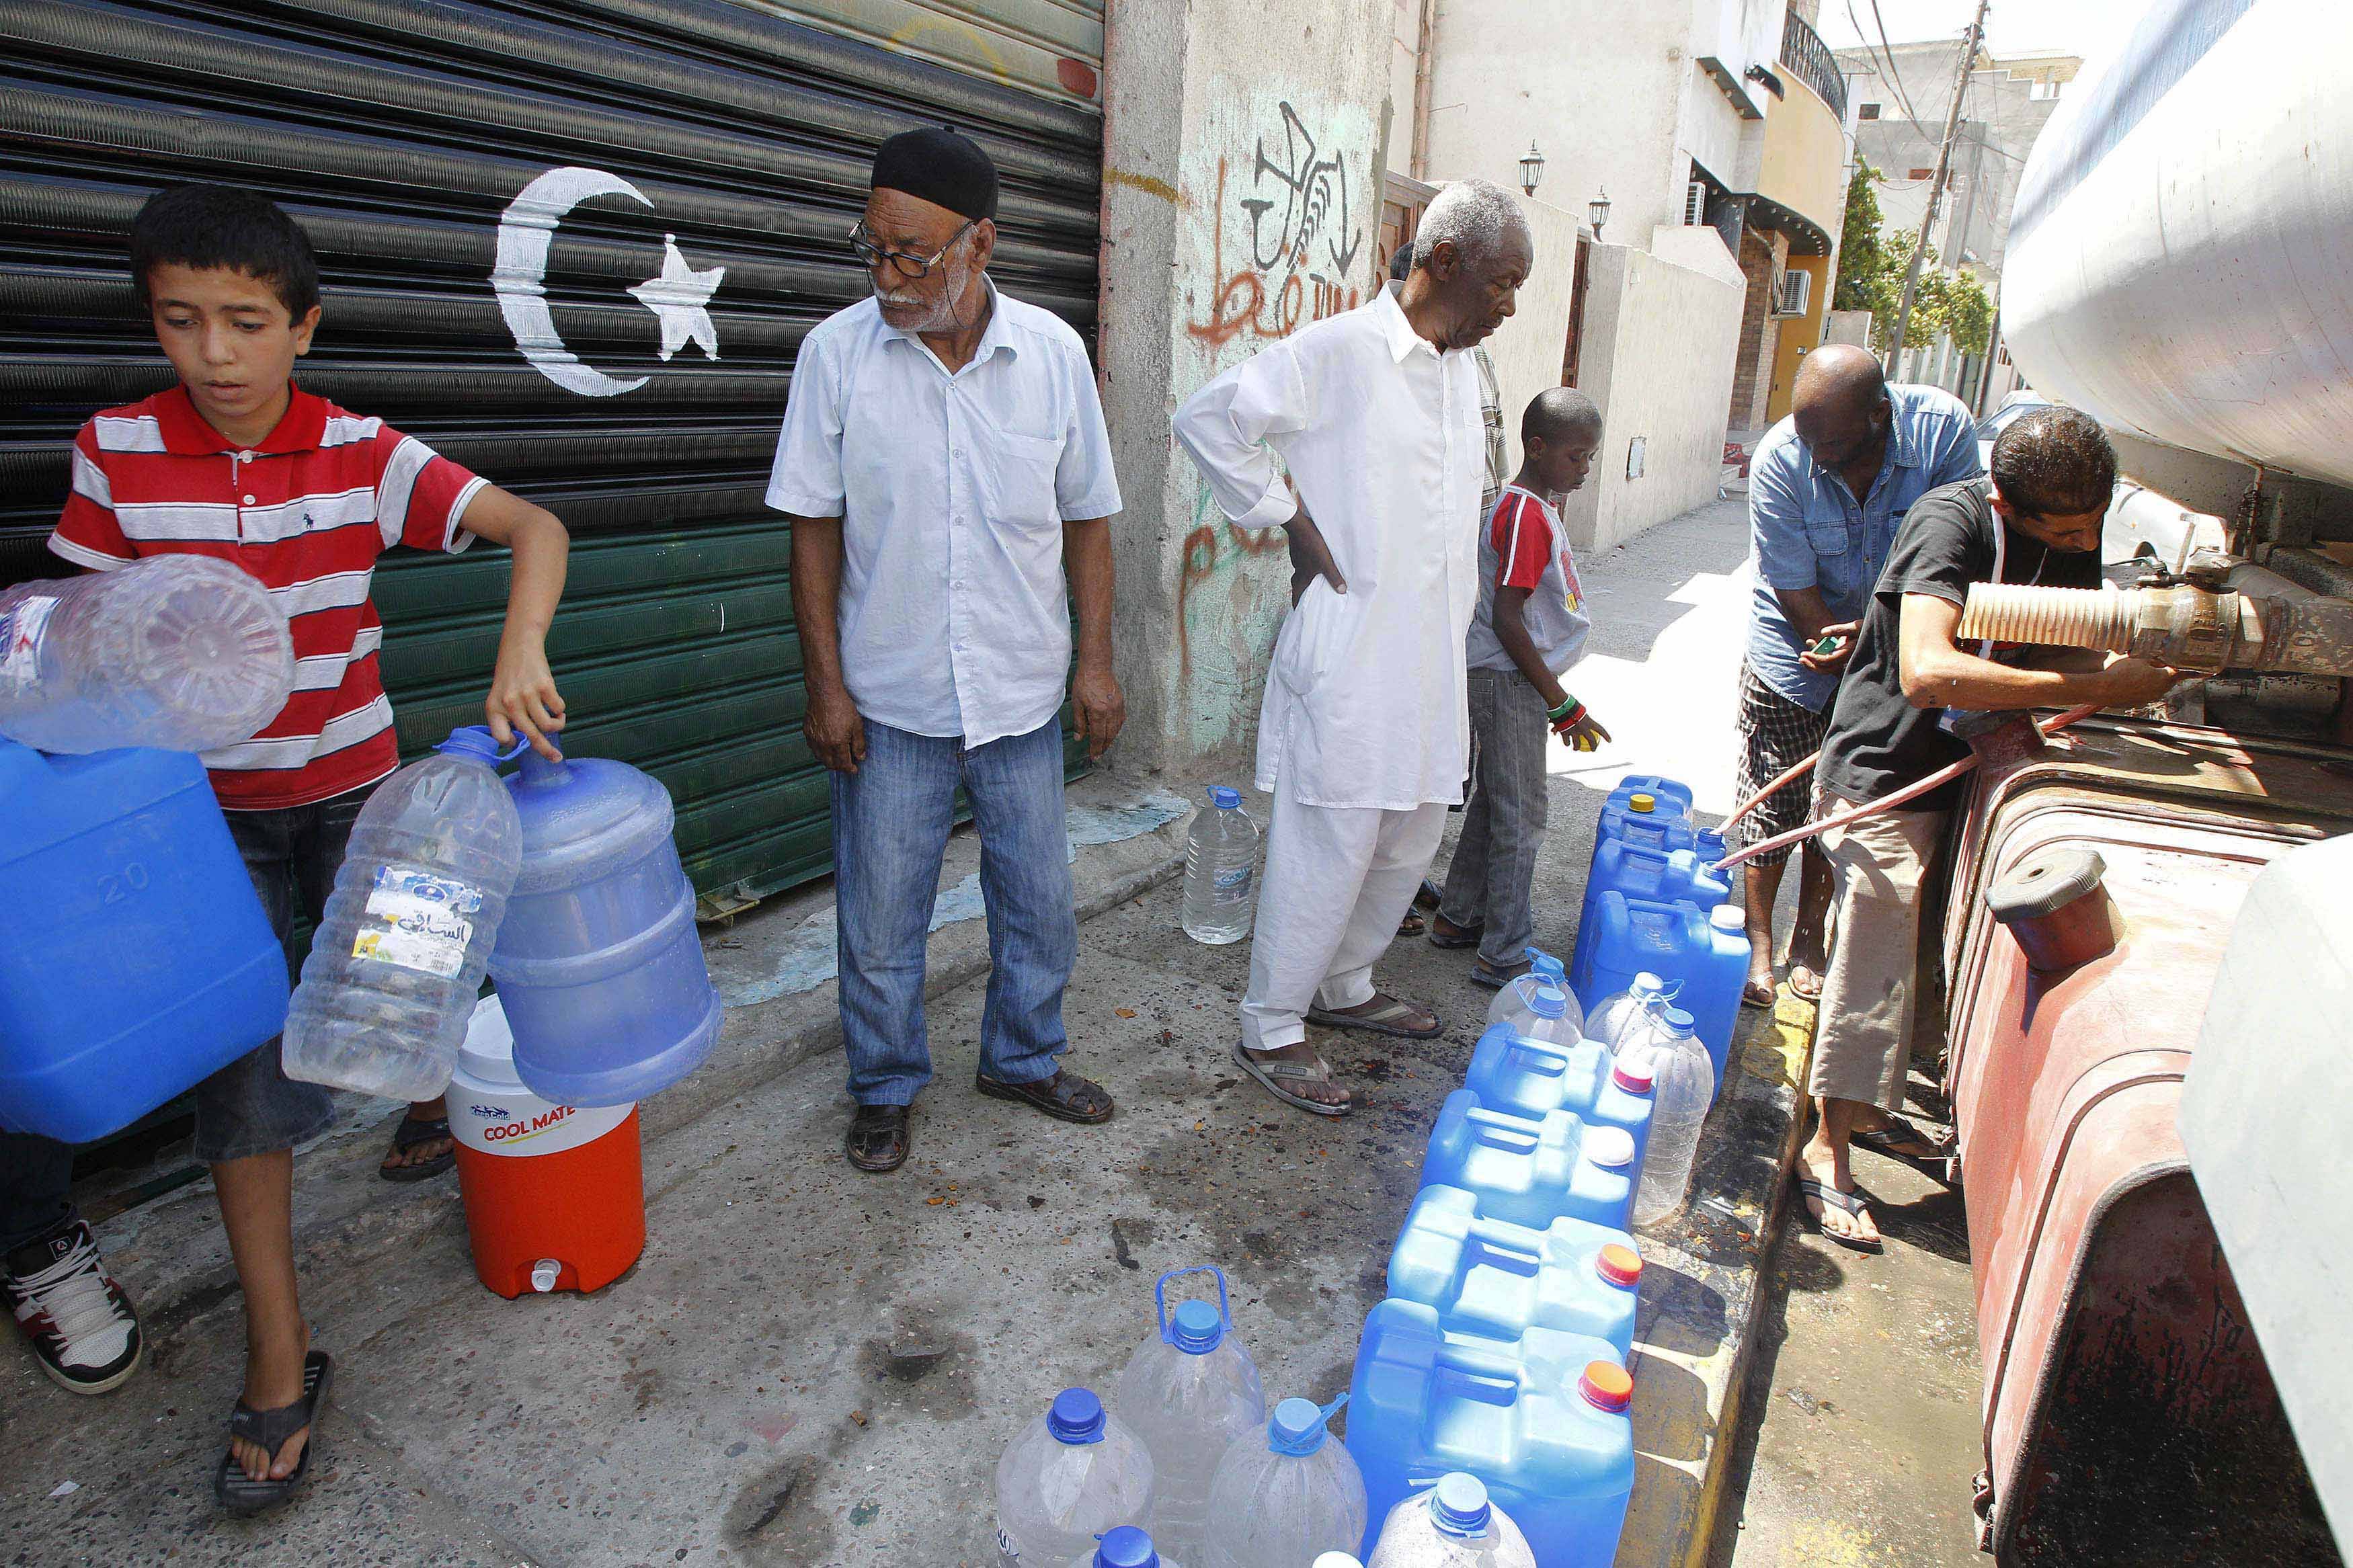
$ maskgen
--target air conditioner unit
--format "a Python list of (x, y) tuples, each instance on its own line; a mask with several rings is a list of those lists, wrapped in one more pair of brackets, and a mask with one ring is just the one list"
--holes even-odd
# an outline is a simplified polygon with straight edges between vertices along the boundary
[(1692, 181), (1687, 184), (1683, 220), (1684, 226), (1704, 226), (1707, 223), (1706, 213), (1709, 187), (1704, 181)]
[(1776, 317), (1801, 317), (1807, 314), (1810, 300), (1811, 273), (1790, 268), (1783, 271), (1776, 286), (1773, 313)]

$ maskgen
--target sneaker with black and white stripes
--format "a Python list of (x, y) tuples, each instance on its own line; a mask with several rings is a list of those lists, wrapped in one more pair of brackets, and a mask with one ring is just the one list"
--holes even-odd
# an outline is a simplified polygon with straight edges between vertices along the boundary
[(0, 1302), (7, 1307), (49, 1376), (63, 1388), (93, 1395), (113, 1389), (131, 1376), (141, 1355), (142, 1338), (137, 1316), (126, 1294), (107, 1271), (88, 1226), (78, 1217), (9, 1252), (0, 1279)]

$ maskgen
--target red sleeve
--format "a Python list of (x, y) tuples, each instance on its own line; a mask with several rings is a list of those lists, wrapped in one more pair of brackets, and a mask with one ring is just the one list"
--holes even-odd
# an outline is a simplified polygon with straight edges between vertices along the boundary
[(1551, 529), (1539, 503), (1525, 495), (1508, 494), (1498, 506), (1491, 525), (1492, 540), (1498, 564), (1497, 587), (1538, 588), (1551, 560)]
[(97, 443), (94, 425), (86, 423), (74, 440), (71, 459), (71, 490), (47, 543), (52, 552), (79, 566), (108, 571), (132, 562), (138, 554), (123, 534), (113, 509), (111, 483)]
[(397, 544), (426, 551), (457, 552), (473, 541), (461, 527), (465, 508), (488, 482), (413, 437), (382, 426), (372, 444), (376, 479), (378, 522), (386, 549)]

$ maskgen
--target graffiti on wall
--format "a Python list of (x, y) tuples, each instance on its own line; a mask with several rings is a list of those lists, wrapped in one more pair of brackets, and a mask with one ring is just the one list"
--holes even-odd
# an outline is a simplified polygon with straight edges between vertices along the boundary
[[(1216, 349), (1240, 339), (1272, 341), (1288, 335), (1301, 325), (1356, 307), (1363, 299), (1361, 287), (1349, 284), (1349, 275), (1366, 247), (1361, 197), (1351, 199), (1351, 163), (1364, 175), (1369, 153), (1320, 142), (1289, 100), (1275, 104), (1275, 123), (1258, 132), (1246, 183), (1233, 177), (1229, 156), (1219, 157), (1212, 212), (1211, 277), (1217, 281), (1208, 310), (1187, 323), (1189, 334)], [(1247, 245), (1228, 255), (1229, 206), (1239, 215), (1237, 239), (1246, 226)]]

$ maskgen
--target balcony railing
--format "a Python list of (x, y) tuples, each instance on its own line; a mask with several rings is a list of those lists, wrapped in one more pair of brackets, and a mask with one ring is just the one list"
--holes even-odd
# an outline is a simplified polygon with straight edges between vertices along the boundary
[(1818, 34), (1793, 8), (1787, 14), (1779, 61), (1821, 98), (1842, 124), (1845, 119), (1847, 98), (1846, 84), (1834, 56)]

